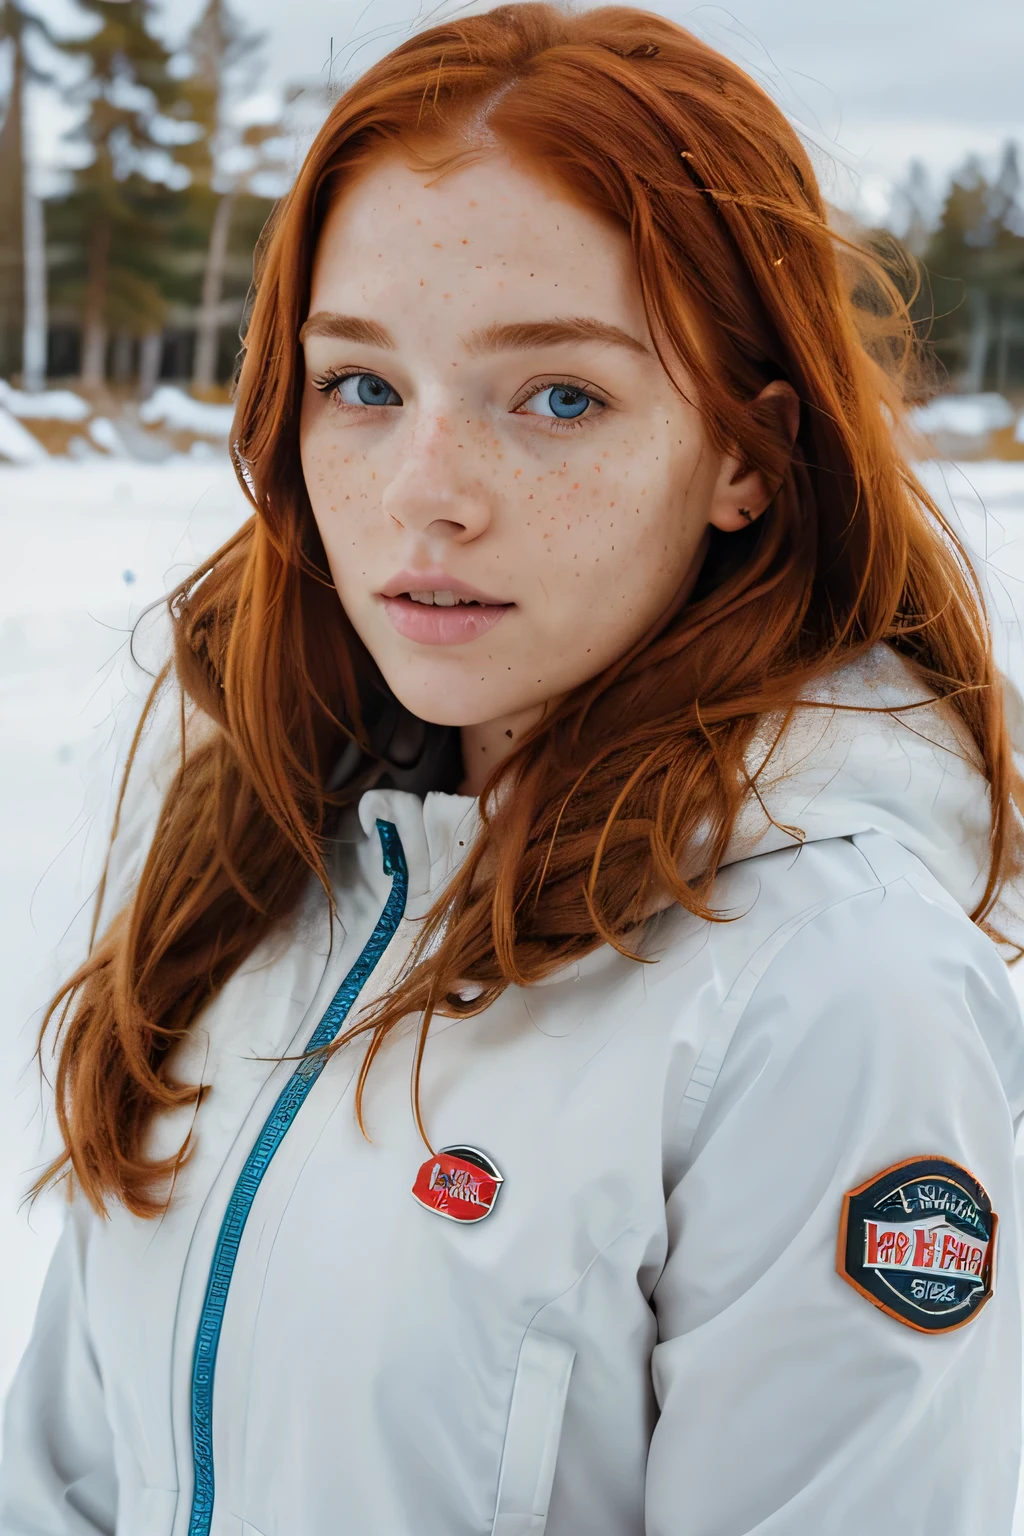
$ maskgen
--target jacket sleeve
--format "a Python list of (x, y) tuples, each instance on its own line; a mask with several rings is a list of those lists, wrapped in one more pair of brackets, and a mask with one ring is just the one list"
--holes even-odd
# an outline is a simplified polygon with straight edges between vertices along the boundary
[[(660, 1415), (649, 1450), (647, 1536), (1011, 1536), (1021, 1442), (1020, 1274), (1015, 1211), (1014, 1124), (1024, 1042), (1016, 1000), (995, 947), (962, 919), (900, 882), (840, 901), (807, 923), (771, 962), (744, 1010), (702, 1118), (686, 1170), (668, 1197), (669, 1256), (653, 1298), (659, 1329), (651, 1368)], [(923, 1333), (873, 1304), (837, 1272), (837, 1245), (844, 1195), (907, 1159), (944, 1158), (973, 1172), (1000, 1218), (993, 1297), (956, 1330)]]
[[(0, 1481), (0, 1536), (92, 1536), (115, 1532), (117, 1488), (101, 1378), (89, 1341), (84, 1300), (84, 1263), (92, 1213), (83, 1200), (74, 1202), (49, 1267), (30, 1340), (7, 1399)], [(181, 725), (176, 691), (167, 688), (161, 698), (141, 742), (124, 795), (109, 858), (97, 928), (99, 935), (134, 894), (160, 811), (180, 760)]]
[(89, 1211), (73, 1206), (54, 1253), (42, 1291), (31, 1339), (11, 1387), (5, 1410), (3, 1460), (0, 1469), (0, 1536), (115, 1536), (117, 1486), (102, 1383), (90, 1343), (85, 1312), (83, 1270)]

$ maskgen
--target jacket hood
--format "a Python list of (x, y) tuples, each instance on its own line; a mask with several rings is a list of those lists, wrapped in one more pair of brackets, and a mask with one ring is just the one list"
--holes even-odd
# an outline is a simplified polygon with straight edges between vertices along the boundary
[(952, 711), (926, 690), (909, 663), (885, 644), (837, 669), (811, 691), (786, 724), (781, 716), (764, 718), (746, 758), (753, 787), (737, 819), (724, 864), (786, 847), (873, 831), (887, 835), (918, 857), (957, 903), (971, 913), (984, 895), (990, 860), (991, 809), (989, 788), (972, 741)]

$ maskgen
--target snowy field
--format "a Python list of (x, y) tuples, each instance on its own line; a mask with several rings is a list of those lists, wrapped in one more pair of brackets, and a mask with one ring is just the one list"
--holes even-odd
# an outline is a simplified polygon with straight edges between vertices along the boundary
[(224, 454), (214, 462), (175, 461), (154, 466), (120, 462), (52, 460), (30, 468), (0, 468), (0, 866), (0, 974), (3, 978), (0, 1051), (0, 1391), (3, 1395), (29, 1328), (39, 1284), (61, 1215), (56, 1199), (40, 1201), (31, 1213), (18, 1208), (19, 1197), (38, 1163), (41, 1116), (38, 1073), (31, 1059), (41, 1008), (59, 980), (82, 958), (89, 898), (101, 862), (119, 753), (148, 681), (127, 650), (130, 627), (141, 611), (226, 537), (248, 513)]
[[(247, 514), (225, 457), (202, 462), (179, 459), (157, 465), (95, 459), (79, 463), (55, 459), (23, 468), (0, 468), (0, 688), (3, 750), (0, 756), (0, 973), (3, 977), (0, 1058), (0, 1397), (23, 1345), (61, 1212), (55, 1199), (42, 1201), (29, 1213), (18, 1200), (40, 1158), (41, 1094), (32, 1053), (42, 1003), (84, 953), (86, 911), (103, 851), (119, 754), (147, 680), (128, 654), (129, 629), (142, 610), (228, 535)], [(927, 465), (928, 482), (947, 506), (955, 505), (971, 545), (983, 556), (996, 617), (998, 650), (1004, 663), (1024, 683), (1024, 659), (1014, 610), (1024, 613), (1024, 463)]]

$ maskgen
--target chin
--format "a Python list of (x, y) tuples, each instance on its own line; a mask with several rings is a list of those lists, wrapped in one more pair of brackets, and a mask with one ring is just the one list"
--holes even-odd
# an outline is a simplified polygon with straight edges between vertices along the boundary
[(399, 702), (414, 715), (430, 724), (453, 727), (471, 726), (484, 723), (504, 712), (501, 702), (481, 692), (475, 696), (462, 694), (458, 691), (442, 687), (419, 689), (407, 686), (397, 686), (389, 677), (388, 683)]
[(406, 673), (399, 679), (385, 673), (385, 679), (398, 701), (413, 714), (430, 724), (459, 728), (481, 725), (500, 717), (513, 714), (536, 702), (490, 686), (490, 679), (467, 686), (446, 678), (434, 678), (429, 681), (412, 678)]

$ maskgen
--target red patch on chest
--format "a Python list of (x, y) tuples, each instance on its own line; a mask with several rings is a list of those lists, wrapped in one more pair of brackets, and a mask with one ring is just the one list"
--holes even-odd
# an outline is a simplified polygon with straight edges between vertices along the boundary
[(497, 1168), (488, 1156), (473, 1148), (459, 1146), (440, 1149), (421, 1165), (412, 1189), (415, 1199), (425, 1208), (449, 1219), (465, 1223), (477, 1222), (487, 1216), (494, 1207), (503, 1179)]

